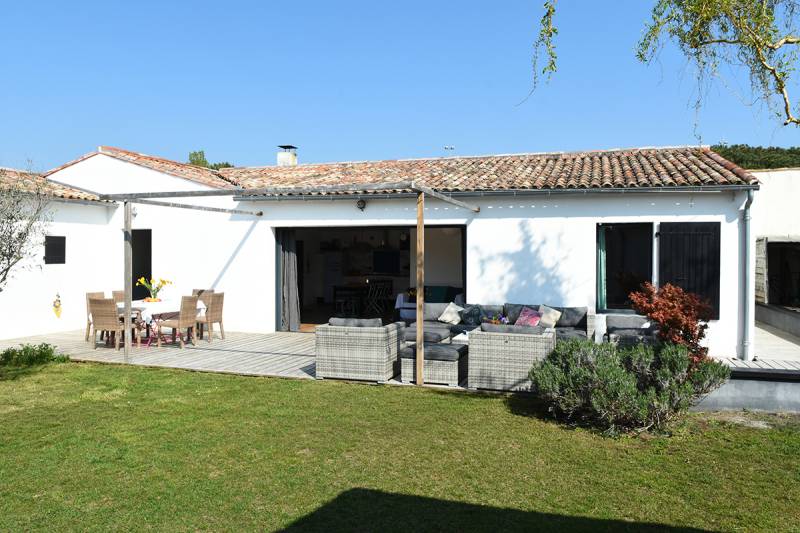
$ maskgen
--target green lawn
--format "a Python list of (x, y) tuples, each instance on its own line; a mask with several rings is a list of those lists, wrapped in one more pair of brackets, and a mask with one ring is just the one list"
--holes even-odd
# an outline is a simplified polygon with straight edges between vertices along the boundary
[(102, 365), (58, 364), (0, 378), (0, 530), (65, 529), (272, 530), (293, 526), (299, 530), (365, 530), (620, 530), (796, 530), (800, 525), (800, 420), (789, 417), (762, 417), (772, 429), (752, 428), (718, 417), (694, 415), (670, 437), (611, 439), (534, 416), (528, 400), (403, 387), (244, 377)]

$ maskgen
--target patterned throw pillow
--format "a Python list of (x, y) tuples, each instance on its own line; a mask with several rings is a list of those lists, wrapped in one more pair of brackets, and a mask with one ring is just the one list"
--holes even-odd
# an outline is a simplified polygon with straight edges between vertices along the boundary
[(541, 314), (537, 311), (529, 307), (523, 307), (515, 324), (515, 325), (528, 326), (538, 326), (541, 319)]
[(543, 327), (548, 328), (554, 328), (556, 324), (561, 316), (561, 312), (555, 309), (549, 307), (545, 305), (540, 305), (539, 310), (541, 317), (539, 324)]
[(460, 312), (463, 311), (463, 308), (451, 302), (447, 306), (438, 318), (437, 321), (455, 325), (461, 323), (461, 317)]
[(461, 322), (466, 325), (473, 326), (479, 326), (481, 323), (481, 310), (478, 305), (474, 305), (466, 304), (460, 314), (461, 318)]

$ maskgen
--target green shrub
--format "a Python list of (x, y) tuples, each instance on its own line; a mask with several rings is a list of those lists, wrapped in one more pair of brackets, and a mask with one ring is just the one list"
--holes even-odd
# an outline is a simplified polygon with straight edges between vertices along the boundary
[(709, 359), (693, 362), (686, 346), (665, 344), (654, 347), (642, 344), (620, 349), (609, 343), (598, 344), (585, 340), (558, 341), (553, 352), (530, 371), (534, 392), (549, 404), (551, 411), (558, 417), (585, 422), (611, 433), (649, 429), (661, 429), (676, 416), (684, 412), (695, 402), (724, 383), (731, 374), (727, 366)]
[(46, 343), (42, 343), (38, 345), (23, 344), (18, 348), (8, 348), (0, 353), (0, 366), (24, 367), (38, 365), (53, 362), (64, 362), (68, 360), (67, 356), (57, 353), (55, 346)]

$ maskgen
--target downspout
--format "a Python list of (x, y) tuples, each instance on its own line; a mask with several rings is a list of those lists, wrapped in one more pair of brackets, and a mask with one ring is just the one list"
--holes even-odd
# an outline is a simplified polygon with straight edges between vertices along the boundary
[(742, 359), (747, 361), (751, 360), (750, 345), (751, 341), (750, 337), (751, 307), (752, 302), (750, 296), (751, 280), (750, 269), (751, 213), (750, 209), (754, 198), (754, 192), (751, 188), (746, 191), (747, 197), (744, 207), (744, 237), (745, 241), (744, 252), (744, 301), (743, 324), (742, 347)]

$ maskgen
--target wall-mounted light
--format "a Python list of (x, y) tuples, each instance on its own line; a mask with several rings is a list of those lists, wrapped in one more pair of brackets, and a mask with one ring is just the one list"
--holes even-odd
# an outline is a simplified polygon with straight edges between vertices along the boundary
[(356, 204), (356, 207), (363, 212), (366, 206), (366, 201), (363, 199), (359, 199)]

